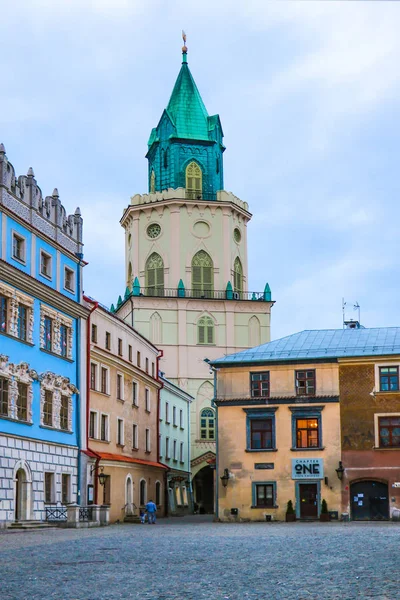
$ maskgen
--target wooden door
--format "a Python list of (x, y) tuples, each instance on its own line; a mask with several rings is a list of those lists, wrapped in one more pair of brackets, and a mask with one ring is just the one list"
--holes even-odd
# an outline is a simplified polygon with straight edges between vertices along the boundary
[(300, 518), (318, 518), (318, 488), (317, 484), (313, 483), (305, 483), (299, 485), (300, 491)]

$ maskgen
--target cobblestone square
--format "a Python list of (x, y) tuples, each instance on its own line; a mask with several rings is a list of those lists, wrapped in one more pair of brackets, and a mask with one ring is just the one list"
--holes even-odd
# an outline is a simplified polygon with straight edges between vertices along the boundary
[(390, 600), (400, 598), (399, 581), (400, 556), (399, 551), (400, 526), (392, 523), (335, 523), (215, 524), (205, 518), (192, 518), (159, 521), (156, 526), (140, 525), (114, 525), (107, 528), (78, 530), (44, 530), (26, 533), (0, 533), (0, 575), (2, 600), (39, 600), (53, 598), (60, 600), (87, 600), (127, 598), (137, 599), (228, 600), (260, 600), (265, 598), (288, 600), (352, 599), (367, 598)]

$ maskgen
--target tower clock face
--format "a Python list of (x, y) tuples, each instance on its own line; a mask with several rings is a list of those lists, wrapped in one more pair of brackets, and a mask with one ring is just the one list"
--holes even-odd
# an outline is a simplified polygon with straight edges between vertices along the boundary
[(153, 239), (158, 237), (159, 236), (161, 232), (161, 228), (159, 224), (156, 223), (150, 224), (147, 229), (147, 233), (148, 237)]

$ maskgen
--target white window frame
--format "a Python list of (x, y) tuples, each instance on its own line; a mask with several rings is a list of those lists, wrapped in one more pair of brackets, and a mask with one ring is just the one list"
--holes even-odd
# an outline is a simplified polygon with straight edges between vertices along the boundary
[[(116, 388), (116, 396), (117, 400), (124, 401), (124, 389), (125, 385), (124, 384), (124, 377), (123, 373), (119, 372), (117, 372), (116, 377), (116, 382), (115, 380)], [(121, 378), (121, 394), (119, 398), (117, 393), (118, 389), (118, 379), (119, 375)]]
[(125, 432), (124, 423), (124, 419), (119, 417), (117, 417), (117, 437), (116, 441), (117, 445), (122, 446), (124, 446), (124, 436)]
[[(18, 231), (12, 230), (11, 241), (12, 246), (11, 247), (11, 255), (12, 259), (17, 261), (18, 262), (23, 264), (26, 265), (26, 256), (27, 238), (19, 233)], [(23, 258), (19, 258), (14, 255), (14, 238), (18, 238), (22, 243), (22, 250)]]
[[(99, 373), (99, 392), (107, 394), (105, 395), (110, 395), (110, 371), (109, 367), (103, 364), (100, 364)], [(106, 391), (102, 392), (102, 369), (105, 369), (107, 374), (106, 375)]]
[(180, 409), (180, 414), (179, 412), (180, 416), (179, 420), (180, 422), (180, 429), (184, 429), (183, 420), (183, 409)]
[(139, 446), (138, 431), (138, 424), (136, 423), (132, 423), (132, 449), (134, 450), (138, 450)]
[(166, 459), (170, 459), (170, 438), (168, 437), (166, 437), (165, 442), (166, 443), (165, 450), (165, 457)]
[(184, 442), (180, 442), (179, 457), (179, 461), (182, 463), (184, 463)]
[(177, 441), (175, 438), (173, 441), (173, 460), (176, 461), (177, 461)]
[[(96, 410), (94, 410), (90, 409), (89, 418), (89, 438), (92, 439), (100, 439), (98, 438), (99, 428), (99, 412)], [(95, 415), (94, 424), (94, 434), (95, 434), (93, 438), (90, 437), (90, 414), (94, 414)]]
[(145, 390), (145, 408), (146, 412), (150, 412), (151, 410), (151, 400), (150, 389), (146, 387)]
[[(64, 277), (63, 288), (70, 293), (75, 293), (76, 283), (76, 271), (67, 266), (64, 266)], [(71, 275), (72, 286), (71, 287), (67, 287), (67, 273), (68, 271)]]
[[(39, 269), (40, 275), (44, 277), (49, 280), (51, 280), (53, 271), (52, 265), (52, 261), (53, 257), (47, 252), (43, 249), (41, 249), (40, 252), (40, 256)], [(49, 260), (49, 273), (45, 274), (42, 270), (42, 256)]]
[[(132, 380), (132, 405), (136, 407), (140, 406), (139, 405), (139, 384), (136, 380)], [(136, 390), (135, 399), (133, 396), (133, 392), (135, 388), (136, 386)]]
[[(110, 415), (109, 413), (101, 412), (100, 415), (100, 421), (99, 425), (100, 429), (100, 441), (107, 442), (111, 441), (110, 440)], [(101, 439), (101, 435), (102, 421), (103, 416), (107, 417), (107, 424), (106, 439), (104, 440)]]
[(173, 426), (176, 427), (177, 427), (177, 410), (175, 404), (173, 407)]
[(151, 432), (149, 428), (146, 428), (145, 431), (145, 452), (151, 453)]
[(391, 394), (396, 393), (400, 393), (399, 391), (390, 392), (388, 391), (382, 391), (381, 393), (380, 386), (380, 367), (397, 367), (399, 371), (399, 378), (400, 376), (400, 363), (395, 361), (384, 361), (377, 363), (376, 362), (374, 366), (375, 384), (374, 389), (371, 391), (374, 393)]

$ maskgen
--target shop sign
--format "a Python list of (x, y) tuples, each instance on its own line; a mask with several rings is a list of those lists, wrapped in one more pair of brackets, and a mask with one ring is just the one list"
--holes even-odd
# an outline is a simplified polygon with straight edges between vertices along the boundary
[(323, 459), (317, 458), (297, 458), (292, 460), (292, 479), (324, 479), (324, 474)]

